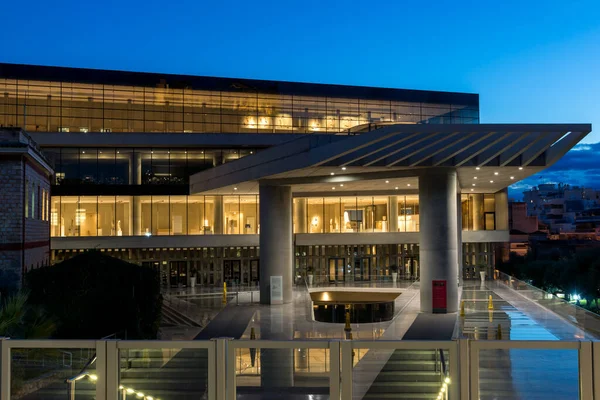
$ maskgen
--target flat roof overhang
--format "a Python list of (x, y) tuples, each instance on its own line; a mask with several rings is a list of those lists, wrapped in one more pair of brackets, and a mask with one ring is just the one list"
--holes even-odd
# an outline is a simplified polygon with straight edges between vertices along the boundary
[(466, 124), (462, 125), (395, 124), (354, 135), (334, 135), (312, 134), (294, 138), (285, 143), (263, 150), (253, 155), (193, 175), (190, 179), (190, 194), (258, 194), (259, 183), (291, 186), (295, 196), (307, 195), (326, 196), (369, 194), (417, 193), (419, 175), (428, 168), (443, 167), (456, 168), (462, 192), (485, 193), (496, 192), (553, 164), (591, 131), (591, 124)]

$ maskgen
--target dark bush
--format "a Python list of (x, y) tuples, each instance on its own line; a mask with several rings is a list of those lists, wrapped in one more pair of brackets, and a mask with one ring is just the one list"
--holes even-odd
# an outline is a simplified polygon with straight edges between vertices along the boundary
[(29, 303), (43, 305), (46, 311), (54, 317), (58, 327), (53, 337), (64, 339), (96, 339), (116, 333), (122, 335), (125, 331), (128, 339), (156, 339), (161, 316), (162, 297), (160, 293), (159, 276), (157, 271), (108, 256), (98, 251), (88, 251), (55, 265), (34, 270), (26, 275), (25, 282), (30, 294)]

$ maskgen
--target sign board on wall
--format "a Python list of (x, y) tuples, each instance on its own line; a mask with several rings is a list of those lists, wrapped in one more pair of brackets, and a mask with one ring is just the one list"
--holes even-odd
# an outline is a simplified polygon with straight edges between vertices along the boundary
[(282, 276), (270, 276), (270, 304), (283, 304), (283, 289), (282, 287), (283, 283)]

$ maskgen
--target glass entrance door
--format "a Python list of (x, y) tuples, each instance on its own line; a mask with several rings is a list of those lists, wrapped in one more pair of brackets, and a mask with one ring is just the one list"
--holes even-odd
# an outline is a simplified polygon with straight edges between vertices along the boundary
[(224, 270), (224, 280), (228, 285), (235, 284), (241, 284), (241, 260), (223, 260)]
[(359, 258), (355, 258), (354, 263), (354, 281), (370, 281), (370, 265), (371, 259), (367, 257), (361, 257)]
[(170, 286), (174, 287), (185, 286), (187, 285), (187, 261), (171, 261), (169, 264), (170, 282)]
[(260, 277), (259, 276), (259, 260), (251, 260), (250, 263), (250, 283), (254, 285), (258, 285)]
[(405, 257), (404, 260), (404, 267), (402, 279), (415, 280), (419, 278), (419, 263), (418, 258), (414, 257)]
[(329, 258), (329, 277), (330, 283), (344, 282), (345, 278), (345, 258)]

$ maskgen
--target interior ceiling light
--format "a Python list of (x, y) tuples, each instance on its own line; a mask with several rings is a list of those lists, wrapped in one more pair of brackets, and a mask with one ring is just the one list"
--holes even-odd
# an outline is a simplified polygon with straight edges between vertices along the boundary
[(473, 187), (472, 189), (471, 187), (471, 191), (474, 191)]
[(345, 184), (340, 184), (340, 187), (343, 187), (344, 185)]
[(523, 167), (519, 167), (519, 170), (523, 170)]
[(333, 172), (331, 172), (330, 175), (333, 176), (336, 174)]
[(412, 185), (409, 183), (406, 185), (409, 187)]
[(389, 180), (386, 180), (385, 183), (389, 183)]
[(476, 167), (476, 170), (480, 170), (480, 167)]
[(340, 168), (344, 171), (346, 170), (346, 167), (344, 167)]
[(475, 180), (479, 178), (477, 177), (476, 175), (474, 178)]
[(234, 187), (234, 190), (238, 190), (238, 188), (236, 187)]
[(492, 180), (490, 180), (490, 183), (494, 183), (494, 181)]
[(514, 178), (514, 176), (510, 176), (510, 179), (513, 180)]
[(332, 187), (332, 190), (335, 190), (335, 187)]
[(398, 190), (398, 187), (395, 187), (395, 190)]
[(498, 176), (496, 175), (500, 174), (498, 172), (494, 172), (494, 175)]
[(473, 182), (472, 186), (476, 186), (475, 182), (474, 184)]

